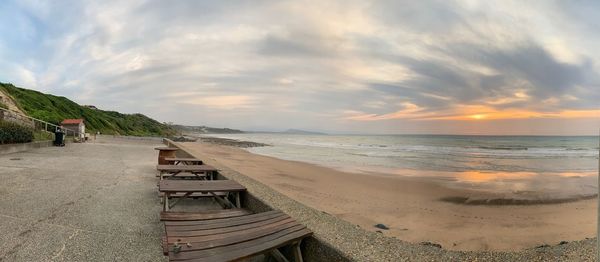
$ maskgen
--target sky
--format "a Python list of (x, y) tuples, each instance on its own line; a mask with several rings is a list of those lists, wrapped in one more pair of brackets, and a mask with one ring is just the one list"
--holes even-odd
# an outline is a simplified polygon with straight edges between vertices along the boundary
[(56, 1), (2, 0), (0, 4), (0, 81), (69, 98), (79, 103), (127, 113), (142, 113), (163, 122), (254, 130), (276, 131), (290, 128), (336, 133), (399, 134), (403, 133), (521, 135), (596, 135), (600, 126), (600, 2), (592, 1), (297, 1), (157, 1), (136, 0), (124, 1)]

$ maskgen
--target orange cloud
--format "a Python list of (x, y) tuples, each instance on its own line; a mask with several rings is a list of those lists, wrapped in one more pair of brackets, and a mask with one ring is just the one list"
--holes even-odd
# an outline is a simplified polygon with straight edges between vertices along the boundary
[(476, 105), (474, 106), (460, 106), (455, 114), (450, 116), (432, 117), (426, 119), (445, 120), (490, 120), (513, 119), (542, 118), (600, 118), (600, 110), (565, 110), (553, 112), (544, 112), (521, 109), (513, 109), (499, 110), (486, 106)]
[(484, 105), (461, 105), (443, 112), (428, 112), (423, 108), (411, 103), (405, 103), (404, 109), (392, 113), (382, 114), (371, 114), (355, 111), (346, 111), (347, 116), (343, 119), (362, 121), (372, 121), (398, 119), (429, 120), (457, 120), (480, 121), (491, 120), (514, 119), (543, 118), (600, 118), (600, 109), (588, 110), (565, 110), (553, 112), (545, 112), (522, 109), (512, 109), (500, 110)]
[(356, 111), (346, 111), (347, 116), (343, 119), (362, 121), (369, 121), (386, 120), (395, 119), (414, 118), (426, 116), (431, 116), (433, 113), (424, 113), (426, 114), (419, 113), (425, 108), (423, 108), (411, 103), (407, 102), (402, 104), (404, 107), (403, 109), (392, 113), (377, 115), (379, 114), (370, 114), (362, 112)]

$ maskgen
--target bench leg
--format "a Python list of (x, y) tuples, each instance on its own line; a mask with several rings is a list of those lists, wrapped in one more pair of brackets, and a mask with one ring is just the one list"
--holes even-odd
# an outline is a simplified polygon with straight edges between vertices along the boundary
[(236, 192), (236, 202), (237, 208), (241, 208), (241, 201), (240, 192)]
[(278, 249), (275, 249), (271, 251), (271, 256), (276, 260), (279, 262), (289, 262), (285, 257)]
[(163, 211), (169, 211), (169, 193), (165, 193), (167, 192), (163, 193)]
[(293, 253), (294, 257), (294, 261), (297, 262), (303, 262), (303, 260), (301, 252), (300, 245), (301, 241), (298, 241), (298, 242), (292, 245)]
[(233, 205), (229, 200), (228, 201), (226, 196), (224, 199), (217, 195), (213, 192), (209, 192), (213, 197), (214, 200), (225, 209), (231, 208)]

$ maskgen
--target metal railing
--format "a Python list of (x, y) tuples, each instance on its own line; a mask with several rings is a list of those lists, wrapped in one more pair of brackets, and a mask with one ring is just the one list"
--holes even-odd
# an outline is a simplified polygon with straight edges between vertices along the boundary
[[(67, 137), (71, 134), (74, 138), (79, 135), (86, 135), (83, 133), (70, 129), (59, 126), (46, 121), (35, 118), (19, 113), (19, 112), (3, 108), (0, 108), (0, 111), (6, 112), (12, 114), (18, 115), (19, 117), (28, 119), (32, 122), (30, 126), (35, 130), (33, 131), (39, 131), (43, 134), (45, 133), (53, 135), (59, 129), (63, 131)], [(0, 119), (4, 120), (4, 115)]]

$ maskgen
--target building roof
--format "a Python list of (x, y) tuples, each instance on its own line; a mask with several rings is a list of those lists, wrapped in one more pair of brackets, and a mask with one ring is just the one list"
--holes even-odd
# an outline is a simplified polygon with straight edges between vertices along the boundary
[(66, 119), (62, 121), (61, 124), (64, 125), (79, 124), (84, 122), (84, 119)]

